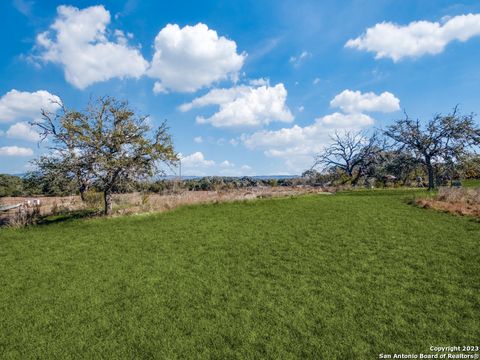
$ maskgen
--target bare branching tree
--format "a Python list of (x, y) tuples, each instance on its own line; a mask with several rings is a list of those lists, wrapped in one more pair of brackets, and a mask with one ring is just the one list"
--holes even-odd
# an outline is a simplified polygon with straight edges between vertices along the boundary
[(336, 168), (344, 172), (351, 180), (353, 185), (356, 185), (368, 168), (376, 163), (380, 160), (382, 153), (386, 149), (386, 144), (377, 132), (369, 136), (362, 132), (353, 132), (347, 131), (341, 134), (337, 132), (331, 137), (332, 143), (324, 149), (322, 153), (316, 155), (313, 168), (318, 166), (324, 169)]
[(444, 116), (440, 114), (435, 115), (425, 126), (422, 126), (419, 120), (412, 120), (406, 113), (404, 119), (397, 120), (393, 125), (389, 126), (384, 133), (400, 145), (400, 150), (406, 150), (412, 152), (422, 163), (426, 167), (428, 175), (429, 189), (435, 188), (435, 162), (453, 163), (480, 144), (480, 129), (475, 124), (473, 115), (460, 115), (456, 106), (451, 113)]

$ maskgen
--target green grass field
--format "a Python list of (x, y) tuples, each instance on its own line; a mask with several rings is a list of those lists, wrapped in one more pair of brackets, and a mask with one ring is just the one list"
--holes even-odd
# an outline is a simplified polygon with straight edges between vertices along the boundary
[(431, 345), (480, 345), (480, 223), (476, 220), (418, 208), (407, 203), (416, 193), (398, 190), (348, 193), (188, 207), (157, 215), (69, 221), (19, 230), (0, 229), (0, 359), (165, 359), (205, 358), (228, 359), (375, 359), (382, 353), (426, 353)]
[(480, 179), (467, 179), (462, 181), (462, 186), (467, 187), (480, 187)]

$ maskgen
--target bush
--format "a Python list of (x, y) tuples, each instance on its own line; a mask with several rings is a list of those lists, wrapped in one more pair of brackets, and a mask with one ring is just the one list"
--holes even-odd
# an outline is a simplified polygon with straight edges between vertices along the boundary
[(90, 190), (85, 193), (85, 203), (87, 207), (88, 208), (96, 211), (100, 211), (104, 206), (104, 201), (103, 194), (99, 192), (97, 192), (93, 190)]
[(7, 226), (18, 228), (23, 227), (28, 225), (32, 225), (37, 223), (40, 218), (40, 205), (26, 206), (28, 205), (24, 204), (18, 208), (15, 212), (8, 220)]
[(436, 199), (437, 200), (446, 202), (455, 203), (476, 204), (476, 205), (480, 204), (480, 188), (474, 189), (469, 189), (445, 187), (440, 187)]
[(8, 175), (4, 174), (0, 174), (0, 197), (13, 196), (19, 196), (23, 193), (23, 188), (22, 179), (17, 176)]

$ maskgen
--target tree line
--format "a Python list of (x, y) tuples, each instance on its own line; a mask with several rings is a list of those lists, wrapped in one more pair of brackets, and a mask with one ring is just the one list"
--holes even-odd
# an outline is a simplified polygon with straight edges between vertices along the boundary
[(423, 124), (418, 119), (413, 120), (406, 113), (404, 118), (395, 121), (383, 131), (376, 131), (370, 136), (363, 132), (345, 132), (341, 134), (337, 132), (331, 139), (331, 144), (315, 157), (315, 161), (309, 174), (318, 176), (316, 169), (320, 169), (320, 174), (335, 178), (335, 174), (344, 178), (344, 182), (355, 186), (362, 180), (387, 176), (408, 181), (415, 172), (417, 182), (424, 183), (421, 174), (425, 174), (428, 180), (428, 188), (432, 189), (446, 182), (468, 177), (477, 177), (480, 159), (476, 153), (480, 144), (480, 128), (476, 125), (473, 114), (461, 115), (456, 106), (451, 113), (446, 115), (437, 114)]
[(257, 186), (283, 186), (300, 185), (323, 186), (345, 184), (355, 186), (385, 186), (389, 184), (413, 186), (423, 186), (424, 182), (431, 189), (460, 178), (480, 178), (480, 158), (476, 153), (480, 144), (480, 128), (476, 125), (473, 114), (463, 115), (456, 108), (448, 115), (437, 114), (426, 122), (411, 119), (406, 113), (404, 118), (395, 121), (384, 130), (377, 130), (372, 133), (349, 131), (334, 134), (329, 145), (316, 155), (313, 166), (296, 179), (264, 180), (249, 178), (210, 177), (180, 181), (157, 180), (163, 169), (176, 167), (179, 160), (165, 121), (157, 128), (151, 128), (147, 116), (140, 116), (125, 102), (107, 96), (91, 100), (84, 111), (66, 108), (62, 102), (58, 103), (60, 111), (52, 113), (42, 109), (42, 119), (31, 123), (38, 130), (49, 151), (33, 161), (34, 169), (21, 178), (0, 174), (0, 196), (10, 196), (39, 194), (50, 195), (62, 195), (79, 194), (83, 201), (88, 190), (103, 193), (105, 215), (112, 212), (112, 193), (140, 190), (156, 192), (178, 188), (190, 190), (207, 190), (230, 189)]
[[(148, 192), (148, 193), (169, 194), (181, 191), (225, 191), (239, 189), (247, 189), (257, 187), (275, 187), (303, 185), (316, 185), (306, 178), (296, 177), (291, 177), (275, 179), (270, 178), (258, 178), (246, 176), (241, 177), (219, 176), (207, 176), (195, 178), (183, 179), (166, 178), (138, 180), (139, 181), (118, 182), (113, 189), (113, 193)], [(0, 197), (9, 196), (33, 196), (37, 195), (52, 196), (66, 196), (79, 194), (78, 186), (75, 180), (67, 178), (63, 176), (51, 176), (51, 173), (35, 170), (21, 176), (0, 174)], [(89, 192), (101, 192), (101, 185), (93, 181), (89, 186), (89, 190), (84, 195), (84, 199)]]

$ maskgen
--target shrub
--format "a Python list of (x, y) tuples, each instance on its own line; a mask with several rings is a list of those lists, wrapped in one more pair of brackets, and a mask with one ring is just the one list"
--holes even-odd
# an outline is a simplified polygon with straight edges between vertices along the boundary
[(20, 206), (8, 220), (8, 226), (17, 228), (24, 227), (28, 225), (36, 224), (40, 218), (40, 206), (38, 205), (29, 206), (25, 205)]
[(103, 194), (99, 192), (97, 192), (93, 190), (90, 190), (85, 193), (85, 203), (87, 207), (88, 208), (96, 211), (100, 211), (103, 208), (104, 204)]

